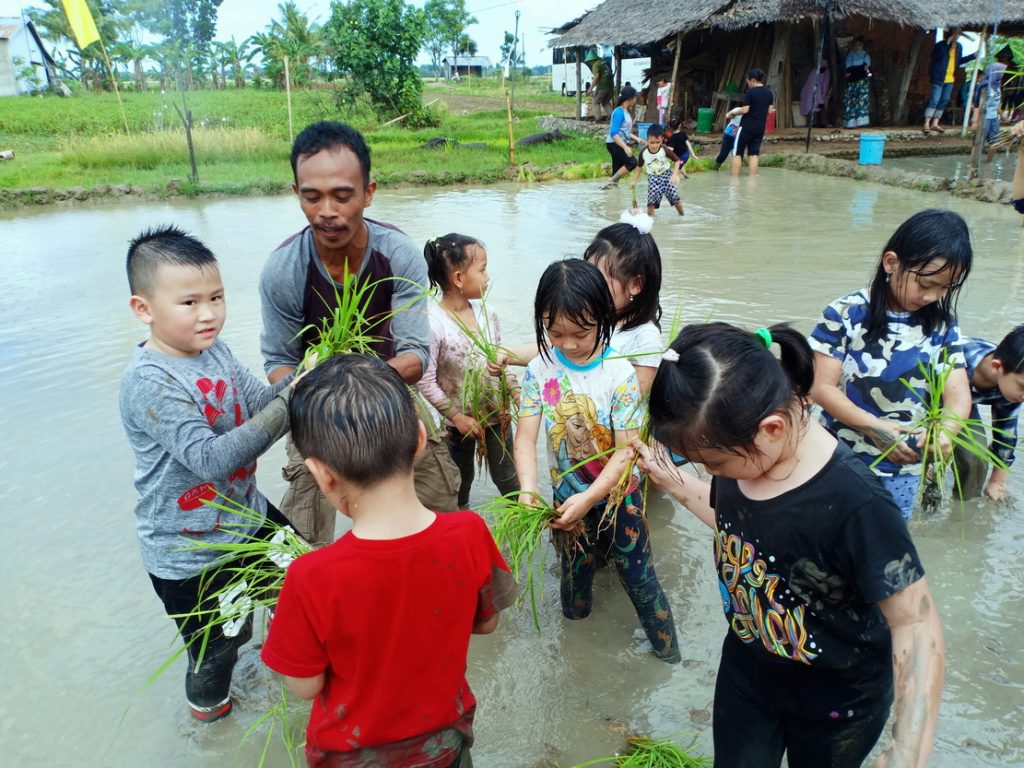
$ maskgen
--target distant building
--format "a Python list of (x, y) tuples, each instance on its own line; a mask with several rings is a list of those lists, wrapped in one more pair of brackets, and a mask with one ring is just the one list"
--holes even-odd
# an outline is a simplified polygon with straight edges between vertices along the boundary
[(442, 59), (442, 65), (445, 78), (450, 79), (456, 79), (469, 76), (481, 77), (493, 66), (489, 58), (485, 56), (475, 56), (461, 55), (457, 57), (449, 56)]
[(55, 61), (45, 48), (42, 40), (32, 22), (18, 17), (0, 17), (0, 96), (11, 96), (47, 89), (56, 76)]

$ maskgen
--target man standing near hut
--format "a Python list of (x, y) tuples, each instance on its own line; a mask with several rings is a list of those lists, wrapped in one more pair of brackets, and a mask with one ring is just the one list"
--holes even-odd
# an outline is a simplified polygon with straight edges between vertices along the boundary
[(584, 62), (591, 68), (591, 113), (595, 122), (602, 120), (604, 108), (610, 104), (613, 90), (613, 79), (611, 69), (607, 63), (592, 48), (586, 55)]
[(766, 129), (768, 114), (773, 105), (774, 95), (764, 84), (765, 71), (754, 68), (747, 73), (747, 91), (742, 105), (727, 112), (726, 116), (729, 120), (737, 115), (742, 115), (738, 131), (736, 135), (731, 168), (733, 176), (739, 176), (741, 171), (743, 155), (747, 153), (750, 176), (757, 175), (759, 164), (759, 153)]
[(957, 28), (950, 28), (942, 40), (935, 44), (930, 57), (929, 76), (931, 89), (929, 101), (924, 114), (924, 134), (932, 130), (943, 134), (945, 130), (939, 123), (952, 94), (957, 69), (976, 58), (976, 53), (963, 57), (962, 46), (958, 41), (962, 31)]

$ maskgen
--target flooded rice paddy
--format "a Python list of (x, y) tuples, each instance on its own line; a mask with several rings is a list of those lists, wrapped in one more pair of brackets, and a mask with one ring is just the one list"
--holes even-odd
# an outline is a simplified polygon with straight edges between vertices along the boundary
[[(280, 690), (249, 651), (236, 675), (235, 715), (211, 726), (196, 726), (184, 713), (180, 663), (143, 690), (148, 678), (175, 647), (175, 634), (142, 569), (135, 541), (131, 455), (119, 422), (117, 385), (133, 344), (145, 334), (130, 312), (122, 261), (127, 241), (143, 227), (173, 220), (203, 238), (220, 257), (230, 310), (223, 337), (249, 367), (260, 372), (258, 274), (271, 249), (305, 223), (292, 197), (137, 204), (0, 214), (0, 394), (3, 404), (2, 450), (5, 612), (0, 650), (5, 695), (0, 702), (0, 759), (8, 766), (254, 766), (259, 760), (265, 727), (242, 744), (243, 734)], [(615, 752), (627, 731), (697, 738), (696, 751), (710, 754), (710, 711), (720, 644), (726, 630), (711, 563), (711, 535), (685, 510), (655, 497), (649, 510), (657, 568), (676, 614), (684, 662), (671, 668), (649, 655), (634, 613), (610, 568), (598, 573), (594, 616), (577, 624), (561, 620), (553, 555), (549, 559), (539, 637), (525, 609), (509, 611), (495, 635), (473, 638), (468, 675), (479, 701), (473, 761), (484, 768), (564, 766)], [(755, 327), (786, 319), (807, 331), (825, 303), (866, 283), (885, 239), (905, 217), (923, 207), (951, 206), (968, 218), (977, 260), (961, 302), (961, 325), (967, 333), (997, 338), (1023, 319), (1024, 250), (1020, 217), (1003, 207), (831, 178), (770, 170), (753, 180), (704, 173), (682, 183), (687, 216), (661, 210), (654, 231), (665, 261), (665, 313), (698, 323), (710, 317)], [(933, 767), (1023, 766), (1024, 758), (1024, 487), (1020, 470), (1013, 477), (1014, 504), (973, 503), (913, 523), (912, 529), (944, 620), (950, 655)], [(592, 235), (628, 205), (628, 189), (599, 193), (596, 181), (545, 185), (378, 191), (371, 214), (402, 226), (418, 243), (452, 229), (481, 237), (489, 249), (493, 297), (510, 341), (527, 340), (535, 281), (550, 260), (580, 254)], [(259, 462), (260, 488), (275, 502), (283, 491), (280, 444)], [(484, 503), (494, 489), (479, 481), (472, 504)], [(285, 753), (275, 745), (266, 765), (287, 765)]]

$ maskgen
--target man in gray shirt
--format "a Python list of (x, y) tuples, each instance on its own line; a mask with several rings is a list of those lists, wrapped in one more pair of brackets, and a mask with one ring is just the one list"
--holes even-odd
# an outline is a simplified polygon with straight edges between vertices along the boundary
[[(407, 384), (416, 384), (426, 366), (429, 352), (429, 327), (426, 310), (427, 280), (425, 259), (410, 238), (393, 226), (364, 218), (377, 186), (370, 178), (370, 153), (361, 133), (347, 125), (325, 121), (308, 126), (297, 136), (292, 149), (293, 189), (310, 225), (284, 242), (273, 252), (262, 270), (260, 284), (263, 324), (261, 343), (268, 379), (273, 384), (293, 371), (316, 336), (316, 330), (334, 313), (336, 295), (348, 274), (371, 288), (366, 311), (369, 322), (362, 332), (378, 338), (373, 350), (397, 370)], [(291, 484), (281, 503), (282, 511), (308, 541), (320, 547), (334, 540), (335, 510), (321, 495), (290, 440), (287, 446), (289, 461), (283, 472)], [(430, 415), (422, 413), (432, 437), (415, 464), (416, 490), (422, 504), (435, 511), (455, 510), (460, 475)]]

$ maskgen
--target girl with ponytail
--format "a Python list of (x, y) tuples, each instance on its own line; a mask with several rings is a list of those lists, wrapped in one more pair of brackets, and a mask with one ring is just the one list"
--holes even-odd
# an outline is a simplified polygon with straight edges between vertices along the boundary
[[(814, 379), (814, 355), (803, 335), (783, 324), (752, 333), (724, 323), (685, 327), (664, 355), (650, 390), (650, 414), (655, 446), (634, 442), (643, 469), (713, 531), (715, 565), (729, 630), (724, 641), (714, 700), (715, 767), (778, 768), (785, 753), (791, 768), (853, 768), (862, 764), (883, 731), (895, 696), (893, 738), (889, 758), (908, 766), (925, 766), (932, 746), (944, 671), (944, 646), (940, 622), (916, 551), (898, 507), (869, 468), (808, 413), (809, 398)], [(665, 448), (684, 455), (712, 475), (710, 484), (671, 464)]]

